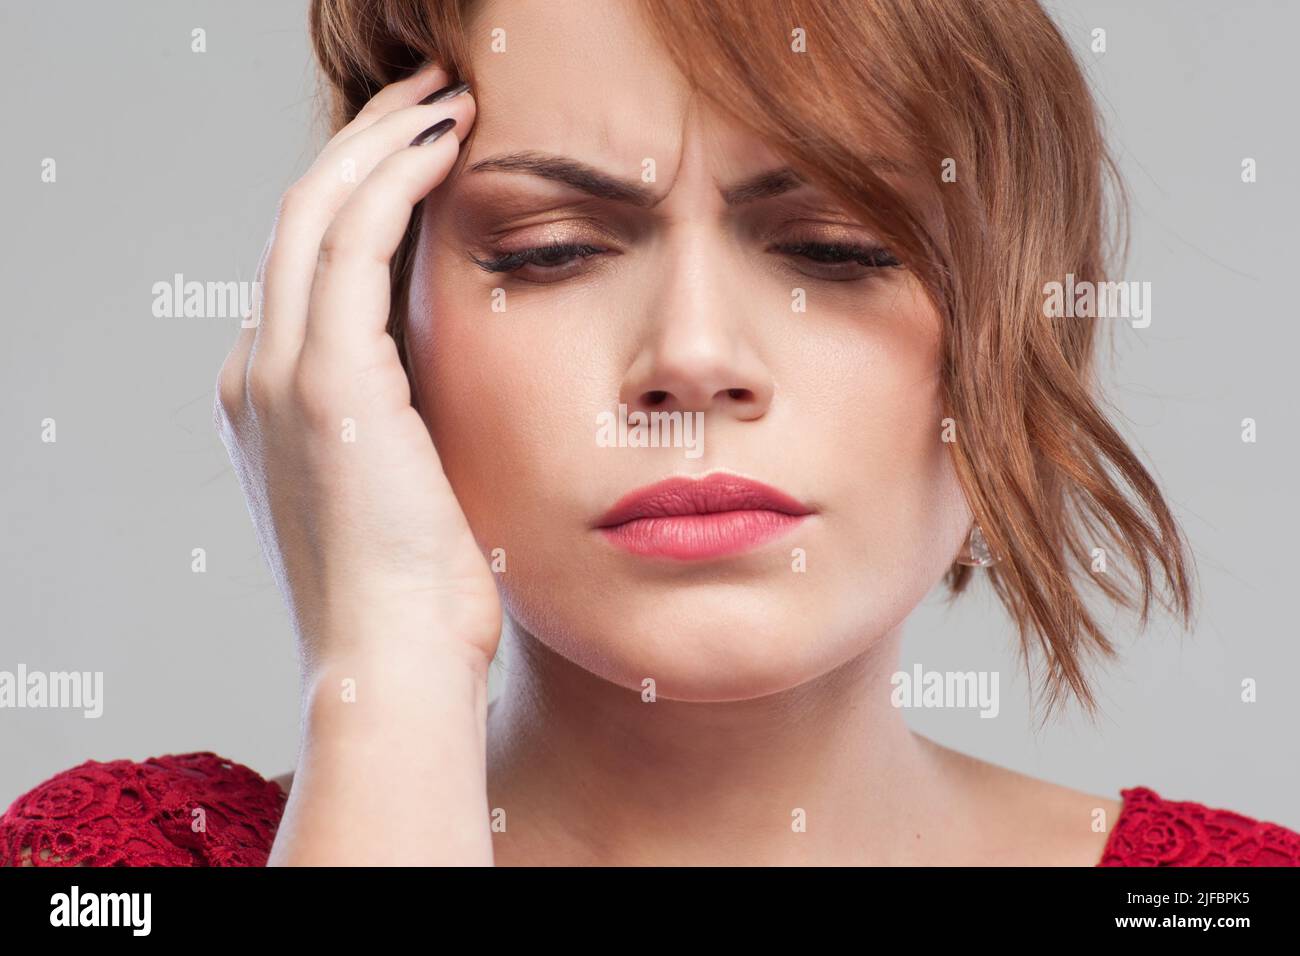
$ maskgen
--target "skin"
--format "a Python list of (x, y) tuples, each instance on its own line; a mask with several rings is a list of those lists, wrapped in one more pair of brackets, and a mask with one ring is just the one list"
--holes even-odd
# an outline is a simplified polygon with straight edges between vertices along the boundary
[[(961, 755), (912, 732), (890, 700), (903, 620), (940, 578), (965, 539), (971, 519), (940, 438), (939, 316), (906, 269), (831, 266), (775, 249), (788, 241), (872, 245), (874, 237), (812, 185), (745, 203), (727, 202), (728, 190), (785, 165), (777, 154), (689, 89), (628, 4), (610, 3), (567, 16), (552, 2), (478, 5), (471, 29), (477, 84), (474, 94), (429, 107), (411, 105), (448, 80), (432, 68), (381, 92), (287, 196), (265, 260), (266, 303), (257, 329), (245, 331), (222, 372), (218, 415), (273, 567), (295, 618), (303, 665), (303, 747), (271, 863), (650, 864), (1096, 864), (1107, 834), (1091, 829), (1095, 807), (1116, 819), (1118, 802), (1068, 790)], [(688, 563), (646, 559), (613, 549), (593, 524), (624, 493), (667, 476), (738, 472), (784, 490), (816, 511), (792, 533), (736, 557)], [(705, 454), (692, 460), (679, 448), (598, 448), (594, 417), (618, 406), (705, 413)], [(523, 151), (567, 157), (650, 193), (646, 204), (618, 203), (489, 161)], [(387, 267), (414, 205), (427, 194), (408, 301), (409, 385), (383, 327), (389, 306)], [(503, 274), (473, 261), (557, 242), (599, 247), (592, 255)], [(486, 707), (486, 673), (505, 622), (505, 681), (499, 700)], [(450, 114), (458, 128), (433, 145), (407, 147), (414, 134)], [(490, 28), (506, 28), (509, 53), (487, 53)], [(508, 569), (493, 575), (484, 556), (503, 548)], [(506, 832), (489, 831), (489, 808), (505, 810)], [(357, 162), (357, 183), (336, 175), (343, 158)], [(808, 832), (791, 832), (793, 809), (807, 812)], [(805, 289), (807, 312), (791, 312), (792, 289)], [(806, 553), (807, 571), (792, 571), (792, 548)], [(355, 421), (356, 441), (340, 440), (343, 419)], [(492, 311), (495, 288), (505, 289), (506, 311)], [(654, 182), (640, 180), (645, 158), (655, 160)], [(656, 702), (642, 700), (645, 678), (655, 681)]]

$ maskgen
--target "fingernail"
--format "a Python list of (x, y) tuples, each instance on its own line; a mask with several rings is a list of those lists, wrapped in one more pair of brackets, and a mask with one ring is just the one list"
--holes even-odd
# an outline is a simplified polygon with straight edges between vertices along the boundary
[(435, 124), (424, 131), (413, 139), (410, 146), (422, 145), (426, 145), (435, 141), (445, 133), (453, 128), (457, 124), (453, 118), (447, 118)]
[(461, 83), (449, 85), (435, 91), (420, 101), (418, 105), (428, 105), (451, 99), (469, 90), (469, 84), (462, 82)]

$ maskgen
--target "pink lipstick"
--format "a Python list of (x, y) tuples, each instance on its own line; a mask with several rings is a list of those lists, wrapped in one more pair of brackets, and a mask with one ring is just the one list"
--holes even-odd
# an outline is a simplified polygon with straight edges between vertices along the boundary
[(614, 545), (635, 554), (689, 561), (722, 557), (748, 551), (780, 535), (802, 522), (813, 510), (788, 495), (766, 485), (736, 475), (715, 473), (702, 478), (674, 477), (635, 491), (622, 498), (597, 522), (596, 528)]

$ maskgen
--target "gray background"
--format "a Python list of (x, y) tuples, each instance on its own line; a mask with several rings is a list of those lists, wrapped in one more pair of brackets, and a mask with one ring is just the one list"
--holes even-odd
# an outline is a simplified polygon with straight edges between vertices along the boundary
[[(0, 807), (50, 774), (83, 761), (211, 749), (271, 776), (292, 768), (296, 749), (297, 680), (291, 633), (211, 418), (212, 385), (238, 320), (153, 318), (151, 285), (178, 272), (201, 281), (251, 280), (277, 196), (310, 161), (319, 142), (303, 2), (45, 3), (0, 7), (3, 237), (0, 258), (8, 307), (0, 356), (0, 528), (0, 669), (104, 671), (106, 712), (98, 721), (60, 710), (0, 710)], [(947, 606), (937, 593), (912, 618), (903, 665), (1002, 671), (1002, 715), (987, 721), (970, 711), (912, 711), (911, 725), (960, 750), (1099, 795), (1137, 784), (1300, 828), (1300, 702), (1294, 690), (1300, 651), (1293, 614), (1297, 544), (1295, 420), (1297, 133), (1294, 120), (1300, 5), (1284, 1), (1116, 0), (1051, 6), (1088, 67), (1134, 200), (1134, 248), (1125, 278), (1153, 283), (1153, 324), (1141, 331), (1119, 326), (1108, 381), (1124, 429), (1152, 463), (1191, 538), (1201, 571), (1202, 601), (1196, 628), (1186, 636), (1162, 619), (1140, 637), (1129, 619), (1115, 622), (1124, 662), (1097, 676), (1103, 714), (1095, 725), (1074, 714), (1038, 731), (1006, 617), (986, 591)], [(1086, 49), (1093, 26), (1107, 28), (1109, 50), (1099, 57)], [(1242, 157), (1258, 159), (1259, 182), (1240, 182)], [(208, 573), (191, 573), (191, 548), (207, 548)], [(190, 53), (191, 28), (207, 29), (208, 52)], [(1240, 703), (1240, 681), (1258, 680), (1259, 702)], [(58, 183), (40, 182), (42, 158), (57, 159)], [(57, 419), (58, 443), (40, 442), (40, 421)], [(1258, 420), (1258, 443), (1240, 441), (1242, 418)]]

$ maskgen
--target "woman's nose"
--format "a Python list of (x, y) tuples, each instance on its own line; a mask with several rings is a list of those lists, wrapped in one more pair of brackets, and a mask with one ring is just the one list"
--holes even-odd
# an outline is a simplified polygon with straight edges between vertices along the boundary
[(770, 406), (775, 386), (757, 340), (762, 305), (753, 301), (754, 282), (746, 282), (741, 265), (719, 250), (720, 241), (707, 243), (697, 240), (676, 243), (660, 275), (668, 277), (647, 297), (638, 325), (642, 339), (620, 390), (619, 401), (630, 409), (722, 413), (741, 421), (762, 418)]

